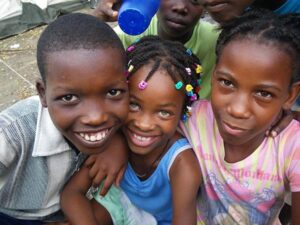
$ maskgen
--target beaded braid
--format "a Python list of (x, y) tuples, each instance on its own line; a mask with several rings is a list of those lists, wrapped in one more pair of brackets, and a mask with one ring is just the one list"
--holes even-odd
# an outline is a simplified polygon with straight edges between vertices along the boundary
[(293, 74), (291, 84), (300, 80), (300, 14), (293, 14), (277, 15), (270, 11), (262, 9), (255, 9), (246, 13), (237, 19), (223, 26), (216, 47), (217, 63), (224, 47), (231, 41), (245, 39), (254, 40), (260, 43), (272, 44), (275, 47), (287, 53), (291, 57), (293, 66)]
[(194, 55), (190, 49), (186, 49), (182, 44), (183, 43), (168, 40), (164, 40), (156, 36), (146, 36), (135, 42), (127, 48), (126, 55), (127, 53), (128, 69), (126, 73), (127, 79), (130, 80), (130, 77), (134, 75), (135, 72), (143, 66), (152, 63), (153, 65), (151, 70), (144, 81), (139, 84), (139, 88), (142, 90), (147, 87), (147, 83), (158, 69), (163, 69), (168, 73), (174, 82), (174, 87), (178, 90), (185, 88), (186, 93), (186, 97), (183, 109), (182, 121), (186, 121), (190, 113), (190, 107), (193, 101), (199, 100), (199, 95), (202, 71), (199, 59)]

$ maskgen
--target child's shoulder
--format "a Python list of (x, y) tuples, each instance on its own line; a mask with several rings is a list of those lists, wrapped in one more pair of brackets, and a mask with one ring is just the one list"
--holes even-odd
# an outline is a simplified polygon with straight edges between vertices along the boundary
[(2, 128), (5, 124), (9, 124), (17, 120), (19, 120), (25, 117), (34, 117), (36, 118), (38, 113), (39, 103), (40, 102), (38, 96), (33, 96), (19, 101), (11, 106), (7, 108), (0, 113), (0, 124)]

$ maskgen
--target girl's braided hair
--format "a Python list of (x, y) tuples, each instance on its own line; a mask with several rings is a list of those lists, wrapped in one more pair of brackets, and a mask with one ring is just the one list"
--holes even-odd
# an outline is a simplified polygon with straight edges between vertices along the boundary
[(224, 47), (231, 41), (245, 39), (253, 40), (260, 43), (273, 46), (281, 51), (283, 51), (291, 57), (293, 68), (293, 74), (291, 84), (300, 80), (300, 14), (293, 14), (277, 15), (269, 10), (259, 9), (253, 9), (243, 15), (242, 16), (223, 26), (216, 47), (217, 62)]
[(130, 80), (130, 77), (140, 68), (145, 65), (152, 64), (152, 68), (145, 80), (146, 83), (158, 70), (165, 70), (174, 82), (174, 88), (179, 89), (186, 88), (186, 97), (183, 109), (183, 120), (186, 120), (189, 112), (189, 108), (193, 101), (197, 100), (199, 97), (198, 93), (200, 89), (199, 85), (201, 81), (200, 77), (202, 70), (199, 59), (194, 55), (190, 49), (186, 49), (182, 43), (176, 41), (164, 40), (156, 36), (147, 36), (140, 39), (127, 48), (126, 55), (127, 53), (128, 66), (127, 79)]

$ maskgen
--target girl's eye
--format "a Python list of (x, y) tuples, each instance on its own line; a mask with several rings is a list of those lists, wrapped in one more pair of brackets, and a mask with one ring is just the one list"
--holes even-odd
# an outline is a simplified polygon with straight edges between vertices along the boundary
[(263, 98), (269, 100), (273, 97), (273, 94), (269, 93), (271, 92), (263, 91), (259, 91), (255, 94), (261, 98)]
[(222, 86), (229, 87), (233, 87), (233, 83), (231, 81), (224, 79), (220, 79), (220, 81), (219, 81)]
[(140, 108), (138, 104), (134, 103), (131, 102), (129, 105), (130, 112), (131, 111), (138, 111)]
[(62, 100), (63, 101), (68, 103), (72, 103), (78, 100), (79, 98), (76, 96), (71, 94), (67, 94), (69, 95), (66, 95), (61, 98)]
[(107, 95), (110, 97), (115, 97), (120, 95), (121, 94), (121, 90), (115, 89), (111, 89), (108, 93)]
[(159, 116), (161, 116), (163, 118), (167, 118), (171, 116), (171, 113), (167, 111), (161, 110), (163, 111), (159, 111)]

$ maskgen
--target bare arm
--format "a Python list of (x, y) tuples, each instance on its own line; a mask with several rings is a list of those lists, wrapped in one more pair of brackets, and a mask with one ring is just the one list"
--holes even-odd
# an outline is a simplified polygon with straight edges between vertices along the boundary
[(113, 139), (110, 144), (105, 151), (99, 154), (92, 155), (86, 160), (85, 165), (90, 168), (89, 173), (90, 178), (93, 180), (93, 186), (98, 187), (101, 182), (105, 179), (103, 186), (100, 193), (101, 197), (105, 195), (114, 182), (118, 187), (123, 176), (128, 160), (128, 148), (127, 143), (122, 133), (120, 132), (114, 135)]
[(300, 224), (300, 192), (293, 192), (292, 195), (292, 223), (293, 225), (297, 225)]
[(93, 213), (91, 204), (85, 195), (87, 191), (91, 185), (92, 181), (89, 177), (89, 170), (86, 166), (82, 166), (82, 167), (78, 172), (74, 174), (65, 187), (61, 194), (61, 207), (63, 211), (69, 222), (73, 225), (79, 225), (83, 224), (88, 225), (97, 225), (96, 220)]
[(197, 195), (202, 179), (200, 168), (198, 162), (192, 148), (179, 154), (176, 159), (170, 170), (170, 177), (172, 189), (173, 205), (173, 216), (172, 225), (183, 225), (181, 224), (190, 225), (197, 225), (196, 204)]
[(92, 14), (97, 17), (107, 22), (113, 22), (117, 21), (118, 14), (118, 10), (119, 10), (121, 4), (121, 0), (101, 0), (95, 9)]

